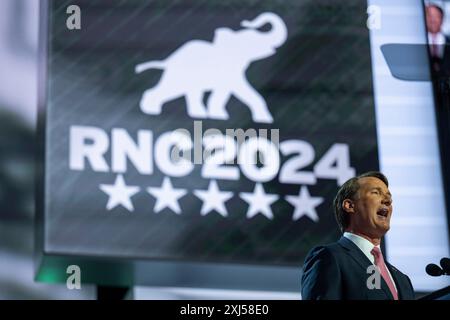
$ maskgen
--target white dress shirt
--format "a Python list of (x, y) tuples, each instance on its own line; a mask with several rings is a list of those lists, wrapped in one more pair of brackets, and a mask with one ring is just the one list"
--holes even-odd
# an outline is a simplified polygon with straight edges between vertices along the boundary
[(431, 49), (433, 45), (437, 45), (437, 50), (436, 54), (437, 54), (439, 58), (442, 58), (444, 54), (444, 51), (446, 43), (446, 39), (443, 33), (441, 32), (434, 34), (428, 32), (428, 43)]
[[(371, 263), (375, 265), (375, 259), (371, 252), (372, 250), (375, 246), (368, 240), (358, 235), (348, 232), (346, 232), (342, 235), (354, 243), (364, 254), (369, 260)], [(386, 264), (386, 268), (391, 279), (397, 292), (398, 292), (394, 279), (393, 279), (388, 267)], [(381, 250), (379, 244), (377, 247)]]

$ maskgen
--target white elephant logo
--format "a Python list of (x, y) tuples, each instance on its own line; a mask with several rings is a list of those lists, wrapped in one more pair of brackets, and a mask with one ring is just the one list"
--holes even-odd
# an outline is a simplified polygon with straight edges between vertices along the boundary
[[(264, 123), (272, 123), (273, 119), (264, 99), (251, 85), (247, 80), (245, 73), (250, 64), (254, 61), (266, 58), (274, 54), (277, 48), (285, 42), (287, 37), (287, 27), (279, 16), (269, 11), (261, 14), (251, 21), (245, 20), (240, 23), (243, 29), (236, 31), (226, 28), (219, 28), (215, 30), (213, 41), (192, 40), (184, 44), (163, 61), (150, 61), (139, 64), (135, 67), (135, 72), (139, 73), (149, 69), (164, 69), (163, 75), (157, 85), (145, 91), (140, 101), (140, 109), (145, 113), (155, 115), (160, 114), (163, 104), (180, 97), (185, 96), (189, 116), (195, 118), (207, 118), (223, 120), (230, 119), (225, 107), (232, 94), (250, 109), (253, 121)], [(206, 107), (203, 102), (204, 96), (207, 91), (211, 93)], [(271, 27), (270, 30), (265, 32), (257, 29), (269, 23)]]

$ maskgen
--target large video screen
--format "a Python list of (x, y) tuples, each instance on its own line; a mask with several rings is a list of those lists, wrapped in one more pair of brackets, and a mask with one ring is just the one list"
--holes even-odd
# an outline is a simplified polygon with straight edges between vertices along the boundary
[(44, 242), (45, 253), (121, 258), (300, 267), (306, 254), (314, 245), (335, 241), (340, 235), (333, 213), (332, 202), (339, 186), (357, 173), (378, 169), (377, 143), (366, 1), (303, 0), (299, 1), (196, 0), (176, 1), (80, 1), (71, 9), (66, 1), (49, 1), (45, 125), (45, 160)]

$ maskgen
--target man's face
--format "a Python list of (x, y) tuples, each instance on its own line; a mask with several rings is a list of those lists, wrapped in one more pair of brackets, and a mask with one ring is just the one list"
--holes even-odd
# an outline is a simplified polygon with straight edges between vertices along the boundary
[(426, 18), (427, 30), (431, 33), (436, 33), (440, 32), (443, 18), (440, 11), (435, 7), (433, 6), (429, 6), (427, 7), (426, 8)]
[(392, 213), (392, 198), (388, 188), (383, 181), (374, 177), (365, 177), (358, 180), (360, 187), (352, 203), (351, 212), (351, 221), (350, 225), (353, 231), (360, 232), (374, 238), (381, 237), (390, 229), (390, 220)]

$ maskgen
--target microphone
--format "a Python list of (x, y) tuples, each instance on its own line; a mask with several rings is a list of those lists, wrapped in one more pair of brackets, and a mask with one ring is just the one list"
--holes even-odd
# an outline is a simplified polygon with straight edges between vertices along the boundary
[(438, 265), (431, 263), (426, 266), (426, 273), (429, 275), (434, 277), (443, 275), (444, 273), (444, 272)]
[(440, 260), (440, 265), (444, 272), (444, 273), (449, 274), (450, 274), (450, 259), (445, 257)]

